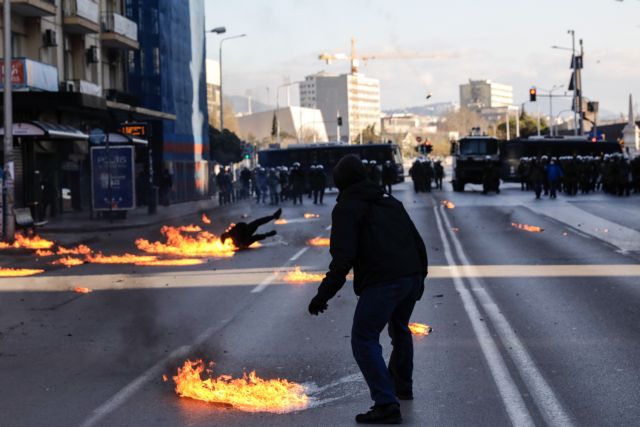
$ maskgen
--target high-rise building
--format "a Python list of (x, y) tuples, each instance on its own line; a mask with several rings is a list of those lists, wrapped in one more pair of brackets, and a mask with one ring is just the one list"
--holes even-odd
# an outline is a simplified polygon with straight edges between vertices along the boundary
[(221, 87), (219, 61), (208, 59), (206, 61), (206, 75), (207, 97), (207, 105), (209, 124), (214, 127), (219, 129), (220, 125), (220, 112), (221, 104), (220, 106)]
[[(380, 132), (381, 109), (380, 104), (380, 85), (379, 80), (367, 77), (359, 73), (336, 75), (330, 75), (322, 73), (307, 76), (300, 86), (300, 101), (302, 107), (320, 109), (323, 115), (329, 139), (350, 142), (356, 141), (364, 129), (369, 126), (375, 126), (376, 132)], [(338, 139), (338, 116), (342, 118), (342, 125), (339, 130), (340, 134)]]
[(158, 108), (175, 116), (176, 120), (162, 120), (153, 127), (154, 135), (162, 139), (162, 145), (154, 153), (155, 159), (162, 169), (168, 169), (173, 176), (174, 185), (172, 198), (179, 201), (197, 199), (207, 194), (209, 156), (208, 133), (207, 91), (205, 73), (205, 29), (203, 0), (125, 0), (127, 15), (138, 23), (140, 49), (131, 53), (128, 58), (129, 68), (128, 78), (131, 90), (140, 96), (141, 106), (148, 108)]
[(498, 108), (507, 107), (513, 105), (513, 90), (512, 86), (494, 83), (490, 80), (469, 80), (469, 83), (460, 85), (460, 106), (478, 111), (487, 108)]

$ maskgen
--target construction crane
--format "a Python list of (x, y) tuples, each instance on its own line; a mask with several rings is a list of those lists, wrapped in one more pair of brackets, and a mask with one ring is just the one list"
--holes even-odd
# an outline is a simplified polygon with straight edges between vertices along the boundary
[(342, 53), (321, 53), (318, 58), (329, 64), (337, 60), (349, 60), (351, 64), (351, 73), (353, 74), (358, 73), (358, 69), (361, 62), (365, 63), (370, 60), (387, 59), (442, 59), (451, 58), (452, 54), (446, 54), (404, 53), (388, 53), (370, 54), (362, 56), (358, 56), (356, 52), (356, 41), (355, 37), (351, 37), (351, 51), (350, 55)]

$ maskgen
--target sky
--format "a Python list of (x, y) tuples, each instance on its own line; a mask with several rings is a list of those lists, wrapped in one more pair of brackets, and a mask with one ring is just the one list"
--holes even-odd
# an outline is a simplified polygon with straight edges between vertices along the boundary
[[(351, 37), (355, 37), (359, 54), (409, 54), (416, 56), (435, 55), (436, 59), (391, 59), (370, 61), (359, 69), (363, 74), (380, 79), (382, 109), (389, 109), (423, 105), (427, 102), (458, 102), (460, 85), (471, 79), (486, 79), (513, 86), (515, 103), (525, 103), (525, 110), (537, 110), (537, 106), (528, 103), (528, 89), (536, 85), (541, 93), (555, 85), (568, 86), (571, 74), (569, 51), (551, 49), (552, 45), (571, 47), (571, 37), (566, 30), (575, 29), (576, 39), (584, 39), (585, 65), (583, 72), (583, 93), (590, 99), (600, 101), (600, 108), (615, 114), (627, 114), (629, 93), (634, 95), (634, 105), (640, 100), (640, 0), (476, 0), (205, 0), (207, 29), (224, 25), (228, 31), (223, 35), (207, 34), (207, 57), (218, 60), (220, 38), (245, 33), (247, 37), (223, 42), (223, 88), (225, 95), (250, 95), (256, 100), (276, 104), (276, 92), (280, 92), (280, 105), (286, 104), (286, 89), (276, 90), (285, 82), (302, 80), (307, 75), (322, 71), (339, 74), (349, 72), (349, 61), (337, 61), (329, 65), (318, 59), (320, 52), (349, 53)], [(554, 107), (555, 113), (571, 104), (559, 102)], [(296, 86), (291, 91), (293, 105), (298, 103)], [(433, 95), (429, 101), (425, 97), (430, 91)], [(547, 100), (541, 105), (546, 112)]]

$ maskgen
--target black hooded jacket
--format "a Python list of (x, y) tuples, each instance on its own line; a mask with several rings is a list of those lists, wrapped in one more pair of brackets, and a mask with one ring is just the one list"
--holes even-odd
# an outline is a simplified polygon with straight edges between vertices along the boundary
[(367, 287), (414, 275), (420, 274), (426, 277), (428, 265), (427, 252), (423, 241), (401, 202), (385, 193), (376, 185), (366, 178), (366, 172), (359, 159), (354, 156), (347, 156), (340, 161), (334, 170), (334, 181), (340, 192), (337, 203), (332, 213), (332, 222), (330, 251), (332, 258), (329, 269), (319, 288), (318, 293), (324, 300), (329, 300), (342, 288), (352, 267), (354, 271), (354, 290), (357, 296)]

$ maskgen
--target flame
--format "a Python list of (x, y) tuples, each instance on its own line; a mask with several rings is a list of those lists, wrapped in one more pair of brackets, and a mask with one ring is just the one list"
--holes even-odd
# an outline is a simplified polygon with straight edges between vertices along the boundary
[(10, 248), (23, 249), (42, 250), (46, 250), (50, 249), (54, 246), (54, 242), (44, 239), (39, 236), (27, 237), (19, 233), (15, 235), (15, 241), (11, 244), (3, 242), (0, 242), (0, 249), (6, 249)]
[(455, 208), (455, 204), (454, 203), (447, 200), (444, 200), (441, 202), (443, 206), (444, 206), (448, 209), (453, 209)]
[(0, 277), (22, 277), (36, 275), (44, 272), (44, 270), (38, 269), (24, 269), (4, 268), (0, 268)]
[(206, 214), (202, 213), (201, 218), (202, 222), (205, 224), (211, 224), (211, 220), (210, 219)]
[(279, 225), (283, 225), (288, 224), (288, 221), (282, 217), (274, 222), (274, 224)]
[(296, 266), (294, 270), (289, 272), (285, 275), (284, 280), (289, 283), (319, 282), (323, 280), (325, 276), (324, 274), (309, 273), (301, 271), (300, 267)]
[(54, 265), (63, 265), (67, 267), (79, 266), (80, 265), (84, 264), (84, 260), (78, 258), (70, 257), (64, 257), (59, 259), (52, 262), (51, 264)]
[(181, 232), (192, 232), (190, 233), (201, 232), (202, 230), (202, 228), (196, 225), (185, 225), (187, 226), (182, 226), (178, 227), (178, 230)]
[(168, 381), (168, 378), (166, 374), (163, 374), (162, 377), (163, 381), (166, 382)]
[(305, 409), (309, 403), (309, 398), (305, 393), (305, 389), (302, 385), (283, 379), (277, 379), (265, 380), (258, 377), (254, 371), (235, 379), (228, 375), (223, 375), (213, 378), (211, 370), (206, 369), (207, 378), (203, 379), (202, 375), (205, 371), (205, 363), (201, 360), (191, 361), (187, 360), (182, 368), (178, 368), (177, 374), (172, 378), (176, 385), (175, 391), (180, 396), (213, 403), (227, 403), (240, 410), (248, 412), (263, 412), (282, 413)]
[(194, 236), (182, 235), (182, 227), (178, 228), (169, 226), (162, 226), (161, 233), (166, 237), (166, 243), (160, 242), (150, 242), (145, 239), (137, 239), (135, 243), (138, 249), (147, 253), (194, 257), (232, 257), (236, 249), (230, 239), (223, 243), (220, 238), (206, 231), (199, 232)]
[(88, 255), (92, 253), (92, 249), (85, 245), (78, 245), (77, 247), (69, 249), (60, 246), (57, 251), (57, 255)]
[(310, 239), (307, 243), (308, 245), (313, 246), (330, 246), (330, 240), (331, 239), (327, 238), (315, 237), (317, 238)]
[(54, 255), (54, 252), (48, 250), (44, 250), (40, 249), (36, 251), (36, 255), (40, 257), (50, 257)]
[(89, 288), (85, 287), (75, 287), (74, 290), (75, 293), (86, 294), (91, 292), (93, 291)]
[(114, 255), (106, 256), (99, 252), (94, 255), (88, 255), (85, 259), (89, 262), (97, 264), (132, 264), (146, 262), (152, 262), (157, 260), (157, 257), (153, 256), (145, 255), (135, 255), (126, 253), (122, 255)]
[(202, 259), (187, 258), (183, 259), (177, 259), (157, 260), (140, 262), (136, 262), (135, 265), (144, 266), (184, 266), (199, 265), (205, 263), (205, 260)]
[(320, 218), (320, 216), (319, 214), (309, 213), (305, 213), (304, 216), (305, 220), (306, 219)]
[(412, 334), (418, 336), (426, 336), (430, 334), (432, 330), (433, 329), (429, 326), (425, 324), (419, 323), (414, 323), (416, 322), (412, 323), (409, 323), (409, 328)]
[(531, 232), (543, 232), (543, 230), (541, 227), (524, 224), (512, 223), (511, 225), (516, 228), (519, 229)]

